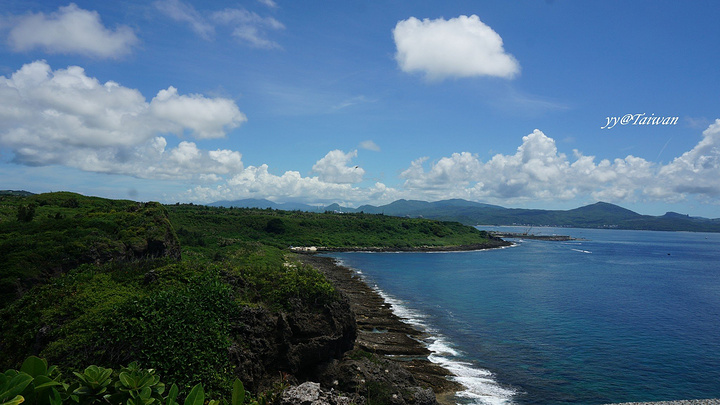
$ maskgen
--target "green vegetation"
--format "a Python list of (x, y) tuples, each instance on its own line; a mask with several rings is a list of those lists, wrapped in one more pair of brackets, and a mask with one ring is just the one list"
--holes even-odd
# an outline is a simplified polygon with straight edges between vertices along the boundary
[(292, 246), (357, 247), (374, 247), (407, 248), (429, 246), (452, 246), (469, 245), (486, 242), (488, 237), (485, 232), (454, 222), (444, 222), (415, 218), (401, 218), (376, 214), (352, 213), (311, 213), (300, 211), (279, 211), (270, 209), (224, 208), (190, 205), (167, 206), (171, 219), (183, 246), (205, 248), (217, 246), (229, 246), (244, 242), (258, 242), (283, 249)]
[[(196, 384), (185, 396), (174, 383), (166, 393), (166, 387), (154, 370), (141, 368), (134, 362), (118, 371), (93, 365), (89, 366), (82, 372), (73, 372), (74, 379), (65, 379), (56, 366), (49, 366), (46, 360), (31, 355), (23, 363), (20, 370), (9, 369), (0, 375), (0, 405), (91, 405), (95, 404), (118, 405), (179, 405), (178, 398), (184, 397), (183, 405), (205, 405), (205, 392), (202, 384)], [(206, 405), (262, 405), (268, 403), (268, 396), (252, 397), (247, 395), (241, 380), (235, 379), (230, 399), (209, 400)]]
[[(485, 233), (457, 224), (365, 214), (316, 214), (254, 209), (229, 209), (190, 205), (163, 206), (159, 204), (95, 198), (66, 192), (34, 195), (0, 194), (0, 368), (22, 368), (20, 372), (9, 372), (0, 377), (0, 402), (15, 405), (19, 394), (28, 402), (49, 405), (71, 402), (83, 405), (122, 396), (124, 405), (148, 405), (157, 401), (172, 405), (151, 371), (141, 371), (132, 361), (150, 368), (191, 397), (200, 382), (210, 397), (227, 397), (233, 388), (238, 363), (228, 354), (233, 350), (253, 350), (254, 341), (246, 341), (244, 313), (262, 314), (270, 319), (284, 319), (291, 313), (320, 314), (339, 300), (339, 294), (320, 272), (295, 260), (287, 247), (315, 245), (334, 247), (374, 246), (401, 247), (475, 244), (487, 241)], [(74, 373), (79, 380), (67, 383), (35, 360), (25, 360), (35, 354)], [(47, 379), (25, 372), (36, 382), (28, 383), (22, 369), (40, 368)], [(22, 394), (34, 383), (35, 396)], [(131, 395), (131, 386), (140, 390)]]
[(0, 275), (0, 309), (32, 287), (82, 264), (116, 261), (130, 261), (166, 255), (179, 256), (180, 249), (164, 207), (157, 203), (140, 204), (135, 202), (87, 197), (72, 193), (61, 192), (20, 197), (12, 195), (0, 196), (0, 261), (2, 268)]

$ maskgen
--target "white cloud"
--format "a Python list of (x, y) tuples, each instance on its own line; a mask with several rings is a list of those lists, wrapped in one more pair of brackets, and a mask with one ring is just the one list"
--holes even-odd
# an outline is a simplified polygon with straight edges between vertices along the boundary
[(381, 149), (374, 141), (370, 140), (365, 140), (360, 143), (359, 147), (366, 150), (375, 151), (380, 151)]
[(416, 160), (401, 176), (406, 179), (404, 186), (406, 190), (429, 195), (437, 199), (454, 197), (505, 203), (523, 202), (533, 200), (569, 200), (590, 195), (597, 199), (616, 201), (637, 199), (638, 194), (651, 178), (653, 168), (651, 163), (639, 158), (631, 156), (611, 162), (605, 159), (596, 165), (593, 157), (583, 156), (577, 152), (575, 161), (571, 163), (565, 154), (559, 153), (554, 140), (538, 130), (525, 137), (514, 155), (495, 154), (488, 162), (481, 162), (476, 155), (466, 152), (454, 154), (450, 157), (445, 157), (432, 164), (427, 172), (423, 166), (426, 159)]
[(304, 201), (310, 203), (323, 203), (340, 202), (346, 205), (354, 205), (361, 202), (387, 203), (402, 197), (397, 190), (378, 182), (368, 187), (353, 186), (353, 183), (361, 181), (364, 170), (356, 166), (347, 166), (356, 155), (356, 151), (345, 153), (339, 150), (329, 152), (313, 165), (313, 171), (320, 175), (303, 177), (298, 171), (287, 171), (280, 175), (271, 174), (268, 165), (250, 166), (213, 186), (209, 185), (198, 186), (188, 191), (182, 198), (206, 203), (221, 200), (230, 200), (244, 198), (266, 198), (276, 201)]
[(393, 31), (397, 52), (395, 56), (401, 70), (408, 73), (423, 72), (429, 80), (439, 80), (450, 77), (493, 76), (511, 79), (520, 72), (519, 64), (513, 56), (504, 51), (502, 38), (494, 30), (482, 22), (477, 15), (467, 16), (461, 16), (447, 20), (441, 18), (433, 20), (425, 19), (421, 21), (414, 17), (398, 22)]
[(114, 31), (107, 28), (103, 25), (97, 12), (82, 9), (72, 3), (67, 6), (59, 8), (57, 12), (47, 15), (43, 13), (31, 14), (15, 18), (8, 36), (8, 42), (15, 51), (28, 51), (39, 47), (50, 53), (61, 53), (70, 54), (75, 53), (102, 58), (116, 58), (130, 53), (131, 49), (138, 41), (132, 29), (127, 26), (118, 26)]
[(416, 160), (412, 162), (410, 167), (401, 173), (400, 177), (407, 179), (405, 183), (405, 188), (411, 190), (415, 189), (436, 190), (443, 190), (461, 187), (472, 181), (479, 175), (480, 163), (476, 155), (466, 152), (455, 153), (450, 157), (443, 157), (432, 165), (430, 171), (425, 172), (422, 165), (429, 158), (425, 157)]
[(720, 147), (720, 118), (703, 131), (703, 139), (691, 150), (676, 158), (660, 170), (659, 174), (664, 184), (670, 185), (666, 189), (676, 195), (696, 194), (711, 198), (717, 198), (720, 194)]
[(558, 151), (554, 140), (538, 130), (524, 137), (515, 154), (509, 155), (497, 154), (484, 163), (475, 155), (467, 152), (456, 153), (432, 163), (427, 170), (424, 166), (428, 159), (424, 157), (413, 162), (400, 176), (405, 179), (402, 192), (408, 197), (426, 199), (462, 198), (507, 204), (520, 203), (537, 200), (554, 201), (581, 198), (615, 202), (659, 201), (676, 202), (692, 197), (707, 201), (717, 201), (720, 190), (720, 125), (719, 119), (703, 132), (703, 139), (692, 149), (664, 165), (630, 155), (612, 160), (604, 159), (597, 162), (594, 156), (586, 156), (576, 150), (572, 160)]
[(368, 188), (354, 187), (346, 182), (342, 184), (324, 181), (317, 177), (303, 177), (298, 171), (288, 171), (279, 176), (270, 173), (268, 165), (264, 164), (257, 167), (251, 165), (237, 175), (233, 176), (223, 183), (215, 186), (198, 186), (188, 191), (184, 197), (194, 201), (209, 202), (242, 198), (266, 198), (277, 201), (297, 200), (315, 203), (344, 202), (349, 205), (360, 201), (389, 202), (399, 198), (396, 190), (388, 187), (382, 183), (377, 183)]
[(176, 0), (161, 0), (154, 3), (155, 7), (164, 14), (176, 21), (188, 23), (193, 31), (205, 39), (210, 39), (214, 33), (215, 29), (213, 25), (206, 20), (192, 5)]
[(184, 128), (192, 131), (196, 138), (214, 138), (223, 137), (228, 130), (236, 127), (247, 120), (244, 114), (240, 112), (232, 100), (221, 98), (207, 98), (201, 95), (178, 95), (177, 89), (171, 86), (166, 90), (159, 91), (156, 97), (150, 102), (150, 109), (155, 117), (165, 120), (172, 128), (172, 132), (181, 132)]
[[(256, 13), (242, 8), (227, 8), (221, 11), (216, 11), (203, 14), (194, 8), (191, 4), (178, 0), (159, 0), (154, 3), (156, 8), (165, 15), (176, 21), (187, 23), (195, 33), (205, 39), (210, 40), (215, 32), (217, 26), (228, 27), (232, 30), (231, 35), (240, 42), (255, 48), (270, 49), (280, 49), (281, 47), (278, 43), (268, 38), (269, 31), (285, 29), (284, 25), (273, 17), (263, 17)], [(263, 4), (271, 8), (277, 8), (276, 4), (270, 0), (263, 0)]]
[(262, 17), (255, 13), (242, 9), (225, 9), (225, 10), (213, 13), (212, 18), (219, 23), (233, 27), (232, 34), (236, 39), (253, 47), (269, 49), (282, 48), (279, 44), (267, 38), (267, 32), (270, 30), (280, 30), (285, 28), (283, 24), (271, 17)]
[(413, 161), (399, 176), (406, 181), (397, 189), (378, 182), (370, 187), (353, 186), (363, 178), (350, 162), (356, 155), (356, 151), (347, 153), (337, 150), (330, 152), (312, 166), (318, 177), (303, 177), (298, 171), (288, 171), (281, 175), (271, 174), (267, 165), (251, 166), (213, 186), (200, 186), (188, 191), (185, 197), (202, 202), (253, 197), (269, 198), (277, 201), (298, 200), (313, 203), (342, 201), (349, 205), (358, 205), (363, 203), (382, 204), (401, 198), (433, 201), (442, 199), (457, 198), (501, 204), (505, 206), (543, 201), (607, 201), (616, 203), (646, 201), (675, 202), (691, 198), (717, 203), (720, 190), (717, 180), (720, 176), (720, 119), (703, 132), (703, 138), (696, 147), (664, 166), (632, 155), (621, 158), (596, 160), (575, 150), (572, 158), (558, 151), (555, 141), (538, 129), (522, 138), (522, 143), (513, 154), (497, 154), (484, 163), (476, 154), (466, 152), (456, 153), (429, 163), (429, 158), (425, 157)]
[(351, 184), (361, 182), (365, 171), (358, 166), (347, 165), (357, 156), (357, 151), (353, 151), (346, 154), (339, 150), (333, 150), (317, 162), (312, 168), (312, 171), (319, 174), (319, 180), (325, 182), (341, 184)]
[(0, 145), (13, 151), (15, 163), (30, 165), (59, 164), (94, 172), (125, 174), (145, 178), (171, 178), (194, 179), (202, 175), (235, 173), (243, 169), (240, 153), (225, 150), (201, 151), (193, 142), (182, 142), (174, 149), (167, 149), (167, 140), (160, 135), (173, 132), (179, 134), (186, 132), (199, 139), (224, 136), (228, 130), (236, 127), (247, 120), (232, 100), (220, 98), (207, 98), (201, 95), (180, 95), (174, 87), (159, 91), (149, 104), (138, 90), (124, 87), (114, 82), (100, 83), (97, 79), (87, 76), (81, 67), (72, 66), (54, 71), (45, 61), (37, 61), (23, 66), (9, 78), (0, 75)]
[(258, 0), (260, 3), (270, 8), (277, 8), (278, 6), (275, 1), (271, 0)]

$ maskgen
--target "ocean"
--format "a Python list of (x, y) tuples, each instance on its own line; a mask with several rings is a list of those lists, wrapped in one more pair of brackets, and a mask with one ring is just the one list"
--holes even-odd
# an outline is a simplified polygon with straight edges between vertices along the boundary
[[(426, 343), (433, 352), (431, 360), (447, 367), (466, 388), (455, 397), (460, 404), (593, 404), (711, 398), (720, 398), (720, 234), (561, 228), (534, 228), (532, 233), (568, 235), (585, 240), (562, 242), (510, 239), (518, 244), (508, 248), (482, 251), (438, 253), (340, 253), (329, 255), (358, 272), (390, 302), (397, 314), (429, 333)], [(480, 227), (516, 231), (523, 229)]]

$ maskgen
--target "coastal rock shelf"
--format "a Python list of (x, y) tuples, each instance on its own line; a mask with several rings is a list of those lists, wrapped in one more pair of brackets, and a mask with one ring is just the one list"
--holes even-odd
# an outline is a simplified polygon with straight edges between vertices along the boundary
[[(405, 398), (405, 403), (436, 403), (435, 396), (442, 402), (452, 403), (452, 395), (463, 388), (459, 384), (448, 379), (451, 374), (445, 369), (429, 361), (427, 356), (431, 353), (420, 340), (424, 334), (405, 323), (392, 312), (390, 305), (351, 270), (335, 263), (334, 259), (312, 255), (298, 255), (299, 260), (314, 267), (323, 273), (348, 299), (358, 325), (358, 333), (354, 350), (348, 353), (343, 360), (328, 367), (323, 374), (335, 380), (328, 382), (347, 392), (353, 392), (353, 388), (357, 390), (357, 381), (346, 381), (343, 386), (343, 379), (353, 380), (357, 374), (362, 374), (362, 382), (376, 379), (401, 393), (413, 392), (414, 398)], [(363, 358), (371, 353), (372, 358)]]
[(550, 241), (574, 241), (585, 240), (581, 238), (576, 238), (566, 235), (537, 235), (524, 233), (514, 232), (491, 232), (492, 235), (499, 238), (518, 238), (539, 240)]
[(289, 249), (297, 253), (307, 253), (311, 254), (327, 252), (443, 252), (483, 250), (504, 247), (512, 245), (512, 243), (503, 240), (498, 237), (495, 237), (483, 243), (463, 245), (434, 246), (394, 247), (354, 246), (346, 247), (307, 246), (294, 246)]

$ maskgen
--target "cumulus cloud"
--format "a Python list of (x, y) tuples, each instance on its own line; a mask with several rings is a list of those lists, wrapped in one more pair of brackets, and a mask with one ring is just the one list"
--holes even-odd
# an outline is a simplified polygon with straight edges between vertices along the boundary
[(462, 15), (448, 20), (440, 18), (433, 20), (428, 19), (420, 20), (414, 17), (398, 22), (393, 31), (393, 35), (397, 50), (395, 57), (401, 70), (408, 73), (424, 73), (429, 80), (440, 80), (451, 77), (494, 76), (509, 79), (515, 77), (521, 70), (516, 58), (504, 51), (502, 38), (491, 28), (482, 22), (477, 15), (467, 16)]
[(102, 58), (117, 58), (131, 52), (131, 47), (138, 43), (138, 39), (131, 28), (127, 26), (118, 26), (113, 31), (104, 26), (98, 13), (82, 9), (72, 3), (67, 6), (61, 7), (55, 12), (48, 15), (41, 13), (24, 15), (12, 19), (8, 40), (11, 47), (16, 51), (28, 51), (36, 48), (40, 48), (49, 53), (80, 54)]
[(167, 148), (167, 140), (162, 135), (167, 133), (188, 134), (199, 139), (220, 137), (247, 120), (232, 100), (221, 98), (207, 98), (201, 95), (182, 95), (173, 87), (160, 91), (149, 103), (139, 91), (111, 81), (100, 83), (97, 79), (87, 76), (83, 68), (75, 66), (53, 71), (45, 61), (38, 61), (25, 65), (10, 77), (0, 76), (0, 145), (13, 151), (15, 163), (30, 165), (59, 164), (94, 172), (117, 173), (146, 178), (197, 178), (201, 175), (226, 174), (243, 170), (240, 153), (226, 150), (202, 151), (193, 142), (181, 142), (176, 148)]
[(223, 137), (228, 130), (236, 127), (247, 119), (240, 111), (232, 100), (221, 98), (209, 98), (195, 94), (187, 96), (178, 94), (177, 89), (171, 86), (167, 89), (159, 91), (157, 96), (153, 98), (150, 104), (150, 109), (154, 117), (161, 119), (168, 123), (168, 129), (178, 133), (186, 129), (191, 131), (196, 138), (214, 138)]
[(477, 155), (466, 152), (454, 154), (434, 162), (426, 169), (427, 158), (416, 159), (400, 176), (405, 179), (404, 192), (439, 199), (452, 197), (506, 203), (515, 203), (536, 200), (566, 200), (591, 197), (596, 200), (617, 202), (661, 199), (669, 201), (683, 199), (689, 194), (718, 195), (720, 188), (712, 179), (720, 175), (720, 122), (705, 131), (703, 140), (693, 149), (666, 166), (662, 166), (632, 155), (612, 160), (604, 159), (597, 162), (595, 158), (575, 151), (574, 160), (558, 151), (554, 140), (538, 130), (522, 138), (522, 143), (512, 155), (496, 154), (486, 162), (482, 162)]
[(207, 202), (245, 198), (267, 198), (277, 201), (304, 201), (310, 203), (325, 203), (338, 202), (348, 205), (353, 205), (362, 202), (386, 203), (401, 198), (401, 194), (395, 189), (378, 182), (368, 187), (355, 186), (354, 183), (361, 181), (364, 170), (356, 166), (349, 165), (350, 161), (357, 155), (356, 151), (346, 153), (339, 150), (335, 150), (328, 153), (314, 164), (313, 169), (319, 176), (303, 176), (297, 171), (287, 171), (280, 175), (272, 174), (268, 165), (249, 166), (240, 172), (230, 176), (214, 186), (206, 185), (198, 186), (188, 191), (183, 197), (194, 201)]
[(333, 150), (317, 162), (312, 168), (313, 172), (318, 173), (321, 181), (340, 184), (351, 184), (361, 182), (365, 171), (358, 166), (349, 165), (353, 158), (357, 157), (357, 150), (347, 153), (338, 150)]
[(480, 163), (477, 156), (468, 152), (455, 153), (450, 157), (444, 157), (434, 163), (429, 171), (425, 172), (422, 165), (428, 158), (421, 158), (412, 162), (410, 168), (401, 173), (401, 178), (406, 178), (405, 187), (411, 189), (444, 190), (453, 187), (461, 187), (474, 180), (479, 173)]
[(387, 202), (397, 199), (399, 195), (396, 190), (378, 182), (368, 188), (356, 187), (348, 183), (337, 183), (325, 181), (316, 176), (310, 177), (303, 177), (298, 171), (287, 171), (281, 175), (270, 174), (268, 165), (264, 164), (259, 166), (250, 166), (237, 175), (233, 176), (223, 183), (216, 186), (198, 186), (188, 192), (185, 197), (197, 201), (206, 202), (242, 198), (268, 198), (275, 201), (300, 200), (315, 203), (341, 202), (351, 205), (360, 201)]
[(281, 175), (271, 174), (267, 165), (251, 166), (234, 175), (228, 176), (214, 186), (199, 186), (189, 191), (185, 197), (201, 202), (253, 197), (270, 198), (277, 201), (292, 199), (310, 202), (344, 202), (348, 205), (358, 205), (363, 203), (382, 204), (401, 198), (431, 201), (452, 198), (458, 198), (509, 205), (538, 201), (569, 201), (574, 199), (616, 202), (658, 201), (673, 202), (693, 198), (717, 203), (720, 190), (717, 180), (720, 176), (720, 119), (703, 132), (703, 139), (691, 150), (664, 165), (631, 155), (621, 158), (599, 160), (575, 150), (572, 156), (559, 152), (555, 141), (538, 129), (523, 137), (520, 145), (513, 154), (496, 154), (486, 161), (482, 161), (476, 153), (460, 152), (431, 162), (426, 156), (415, 160), (399, 175), (405, 182), (397, 189), (378, 182), (369, 187), (356, 186), (365, 172), (351, 163), (357, 152), (331, 151), (315, 163), (313, 170), (318, 176), (304, 177), (297, 171), (288, 171)]
[[(194, 8), (191, 4), (178, 0), (158, 0), (154, 4), (160, 12), (176, 21), (186, 23), (190, 26), (193, 31), (205, 39), (211, 39), (216, 30), (216, 26), (228, 27), (232, 30), (231, 35), (240, 42), (255, 48), (274, 49), (282, 48), (278, 43), (269, 39), (269, 31), (285, 29), (284, 25), (273, 17), (264, 17), (243, 8), (227, 8), (221, 11), (216, 11), (203, 14)], [(261, 2), (272, 9), (278, 6), (270, 0)]]
[(669, 193), (673, 195), (698, 194), (711, 198), (720, 196), (720, 148), (720, 118), (703, 131), (703, 139), (691, 150), (683, 154), (661, 168), (659, 175), (665, 184), (670, 185), (667, 189), (660, 188), (657, 192), (661, 195)]

